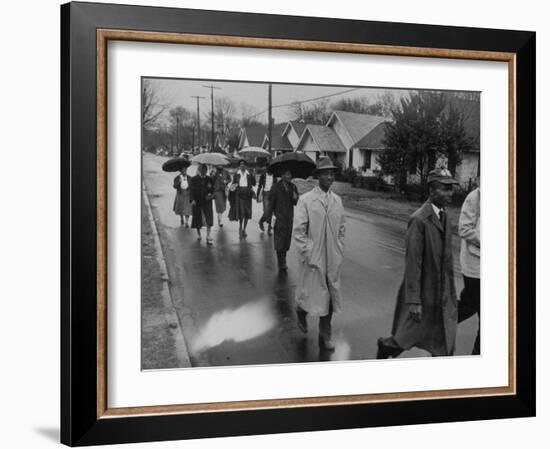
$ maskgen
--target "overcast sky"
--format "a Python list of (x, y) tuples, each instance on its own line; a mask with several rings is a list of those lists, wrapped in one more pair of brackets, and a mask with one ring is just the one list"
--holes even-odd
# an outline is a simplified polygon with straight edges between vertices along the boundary
[[(214, 97), (222, 96), (231, 99), (236, 107), (235, 118), (242, 118), (241, 105), (246, 104), (259, 114), (256, 118), (262, 122), (267, 122), (268, 94), (268, 83), (203, 80), (161, 79), (156, 78), (154, 82), (164, 102), (168, 103), (171, 107), (182, 106), (192, 112), (196, 112), (197, 100), (193, 96), (206, 97), (200, 100), (200, 115), (204, 120), (211, 107), (210, 89), (202, 86), (213, 85), (222, 89), (214, 89)], [(371, 97), (373, 103), (385, 91), (390, 91), (396, 99), (408, 94), (409, 90), (397, 89), (389, 89), (347, 86), (329, 86), (285, 84), (273, 84), (272, 92), (273, 116), (276, 123), (283, 122), (295, 118), (288, 106), (276, 107), (298, 101), (308, 100), (328, 96), (328, 102), (336, 101), (342, 98)], [(313, 101), (306, 104), (314, 104)]]

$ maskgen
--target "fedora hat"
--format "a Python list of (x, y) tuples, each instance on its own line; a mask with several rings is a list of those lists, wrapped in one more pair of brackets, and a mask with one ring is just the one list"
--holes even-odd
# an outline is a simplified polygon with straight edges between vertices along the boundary
[(327, 156), (324, 156), (319, 158), (316, 164), (316, 167), (314, 171), (315, 174), (323, 170), (327, 170), (331, 169), (333, 170), (337, 170), (337, 167), (333, 164), (331, 159)]

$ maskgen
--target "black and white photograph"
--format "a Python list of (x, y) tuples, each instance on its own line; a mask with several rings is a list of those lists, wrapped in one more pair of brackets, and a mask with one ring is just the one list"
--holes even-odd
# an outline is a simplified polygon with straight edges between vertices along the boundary
[(480, 92), (361, 86), (277, 83), (214, 79), (141, 77), (141, 120), (142, 186), (141, 242), (141, 370), (345, 361), (432, 357), (481, 356), (482, 350), (480, 279), (481, 233)]

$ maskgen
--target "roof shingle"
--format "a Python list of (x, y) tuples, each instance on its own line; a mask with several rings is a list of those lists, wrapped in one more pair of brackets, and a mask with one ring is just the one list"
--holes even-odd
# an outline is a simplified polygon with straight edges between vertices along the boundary
[(335, 115), (340, 120), (348, 132), (354, 144), (358, 142), (378, 125), (388, 119), (383, 117), (359, 113), (357, 113), (337, 110), (333, 112), (333, 116), (329, 119), (329, 123), (334, 120)]
[(306, 127), (298, 146), (299, 149), (305, 138), (306, 133), (309, 133), (316, 144), (318, 148), (318, 151), (325, 152), (346, 152), (346, 149), (341, 141), (333, 129), (322, 125), (313, 125), (309, 124)]

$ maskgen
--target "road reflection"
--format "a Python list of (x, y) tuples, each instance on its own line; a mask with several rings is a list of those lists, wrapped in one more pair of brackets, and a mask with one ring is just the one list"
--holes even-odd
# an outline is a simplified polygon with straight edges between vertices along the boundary
[(225, 309), (212, 315), (199, 332), (191, 345), (192, 353), (201, 352), (219, 345), (226, 341), (243, 342), (260, 336), (268, 332), (276, 326), (277, 319), (267, 298), (261, 300), (252, 302), (235, 309)]

